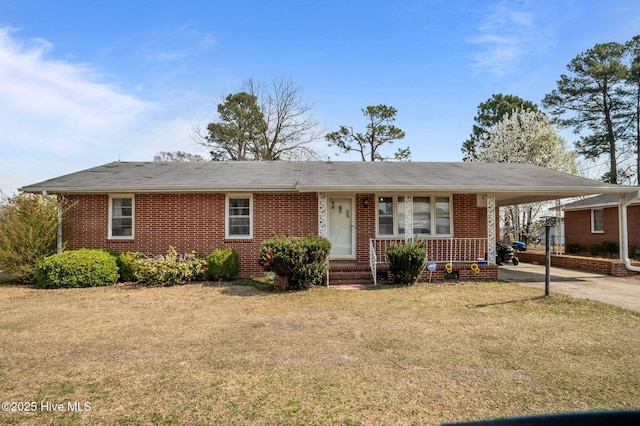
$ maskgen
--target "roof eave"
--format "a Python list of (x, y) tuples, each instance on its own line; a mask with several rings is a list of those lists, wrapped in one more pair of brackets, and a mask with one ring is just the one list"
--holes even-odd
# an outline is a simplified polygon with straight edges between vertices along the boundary
[(218, 193), (223, 192), (291, 192), (297, 190), (289, 186), (269, 186), (249, 188), (238, 186), (226, 186), (224, 187), (167, 187), (163, 188), (119, 187), (118, 188), (112, 187), (108, 188), (102, 187), (85, 187), (81, 188), (73, 187), (25, 187), (17, 189), (21, 192), (36, 193), (47, 192), (53, 194), (71, 194), (122, 193), (134, 193), (138, 194), (147, 193), (210, 193), (214, 192)]

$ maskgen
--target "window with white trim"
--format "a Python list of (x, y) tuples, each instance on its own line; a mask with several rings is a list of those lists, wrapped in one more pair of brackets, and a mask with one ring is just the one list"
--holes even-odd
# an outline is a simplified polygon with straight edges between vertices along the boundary
[(108, 238), (113, 239), (133, 239), (134, 235), (134, 197), (131, 195), (111, 195), (109, 198), (109, 215)]
[(378, 235), (383, 236), (394, 236), (394, 197), (378, 197), (378, 206), (377, 231)]
[(591, 209), (591, 233), (604, 233), (604, 213), (603, 209)]
[[(413, 195), (413, 235), (417, 237), (452, 236), (451, 196), (439, 196)], [(377, 222), (376, 233), (378, 237), (389, 237), (404, 238), (406, 221), (405, 196), (377, 196)]]
[(252, 209), (252, 195), (247, 195), (227, 194), (225, 205), (225, 234), (226, 238), (238, 238), (247, 239), (252, 238), (252, 224), (253, 220)]

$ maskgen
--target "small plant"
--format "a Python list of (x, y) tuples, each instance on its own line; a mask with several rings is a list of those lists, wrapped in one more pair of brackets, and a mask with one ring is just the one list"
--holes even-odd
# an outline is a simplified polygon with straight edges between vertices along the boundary
[(37, 271), (37, 288), (65, 288), (80, 287), (103, 286), (115, 284), (118, 279), (118, 268), (114, 256), (102, 250), (81, 249), (48, 256), (39, 264)]
[(613, 256), (617, 254), (619, 250), (619, 245), (617, 241), (612, 241), (608, 240), (602, 242), (602, 250), (610, 256)]
[(600, 254), (602, 251), (602, 244), (600, 243), (590, 243), (589, 246), (589, 253), (594, 256)]
[(274, 271), (278, 276), (287, 279), (287, 288), (296, 290), (301, 289), (307, 289), (313, 285), (322, 285), (328, 269), (327, 259), (331, 248), (331, 243), (325, 238), (315, 235), (310, 235), (302, 237), (290, 237), (276, 236), (262, 243), (261, 247), (259, 263), (265, 271)]
[(565, 252), (568, 253), (574, 253), (574, 254), (579, 252), (579, 245), (576, 243), (567, 243), (565, 247)]
[(207, 279), (212, 280), (229, 280), (235, 277), (239, 271), (239, 260), (237, 251), (233, 248), (220, 248), (215, 250), (209, 255), (206, 274)]
[(416, 242), (401, 244), (394, 244), (387, 250), (386, 254), (391, 274), (395, 284), (413, 285), (418, 279), (424, 270), (427, 260), (427, 253), (424, 244)]

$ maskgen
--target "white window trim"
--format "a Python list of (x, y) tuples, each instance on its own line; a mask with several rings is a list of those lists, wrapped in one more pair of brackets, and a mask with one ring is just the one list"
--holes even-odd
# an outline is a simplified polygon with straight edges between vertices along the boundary
[[(249, 193), (229, 193), (225, 195), (225, 239), (253, 239), (253, 194)], [(229, 230), (229, 199), (237, 199), (240, 198), (249, 198), (249, 235), (230, 235)]]
[(595, 216), (594, 218), (595, 211), (602, 211), (602, 225), (604, 229), (604, 210), (603, 208), (596, 209), (598, 208), (593, 208), (595, 209), (591, 209), (590, 217), (591, 219), (591, 233), (596, 234), (603, 234), (605, 229), (600, 230), (596, 230), (595, 227)]
[[(135, 194), (109, 194), (108, 209), (108, 234), (107, 238), (110, 240), (133, 240), (135, 236)], [(120, 198), (131, 198), (132, 202), (132, 213), (131, 217), (132, 221), (132, 231), (130, 236), (113, 236), (113, 231), (112, 227), (113, 223), (113, 204), (112, 206), (113, 199), (118, 199)]]
[[(451, 238), (454, 234), (454, 228), (453, 219), (454, 215), (453, 204), (453, 194), (431, 193), (432, 194), (423, 193), (381, 193), (375, 195), (375, 228), (376, 238), (383, 239), (404, 239), (405, 234), (398, 234), (398, 222), (399, 218), (398, 209), (398, 197), (403, 197), (406, 195), (412, 195), (413, 198), (420, 197), (430, 197), (431, 226), (432, 234), (413, 234), (417, 238)], [(394, 222), (393, 227), (394, 235), (379, 235), (379, 210), (378, 205), (380, 197), (391, 197), (393, 206), (393, 218)], [(436, 197), (449, 197), (449, 206), (450, 234), (435, 234), (436, 228)], [(405, 215), (406, 218), (406, 210)]]

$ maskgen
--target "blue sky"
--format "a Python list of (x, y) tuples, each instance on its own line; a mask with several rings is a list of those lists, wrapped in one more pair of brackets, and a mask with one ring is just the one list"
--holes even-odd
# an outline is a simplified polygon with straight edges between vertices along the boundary
[[(0, 0), (0, 190), (10, 195), (21, 186), (112, 161), (151, 161), (156, 152), (180, 150), (196, 153), (201, 149), (191, 140), (192, 129), (212, 121), (222, 96), (238, 91), (247, 78), (267, 83), (276, 78), (289, 78), (299, 86), (301, 96), (313, 105), (313, 117), (332, 131), (344, 124), (360, 129), (366, 125), (360, 109), (368, 105), (386, 104), (398, 109), (396, 125), (406, 132), (406, 138), (395, 145), (410, 146), (414, 161), (461, 161), (460, 145), (469, 136), (478, 105), (495, 93), (512, 94), (537, 103), (551, 91), (573, 57), (596, 44), (610, 41), (625, 42), (640, 33), (640, 3), (636, 0), (544, 0), (522, 1), (468, 0), (341, 1), (244, 0), (172, 1)], [(355, 156), (338, 155), (322, 141), (315, 147), (325, 156), (355, 161)]]

